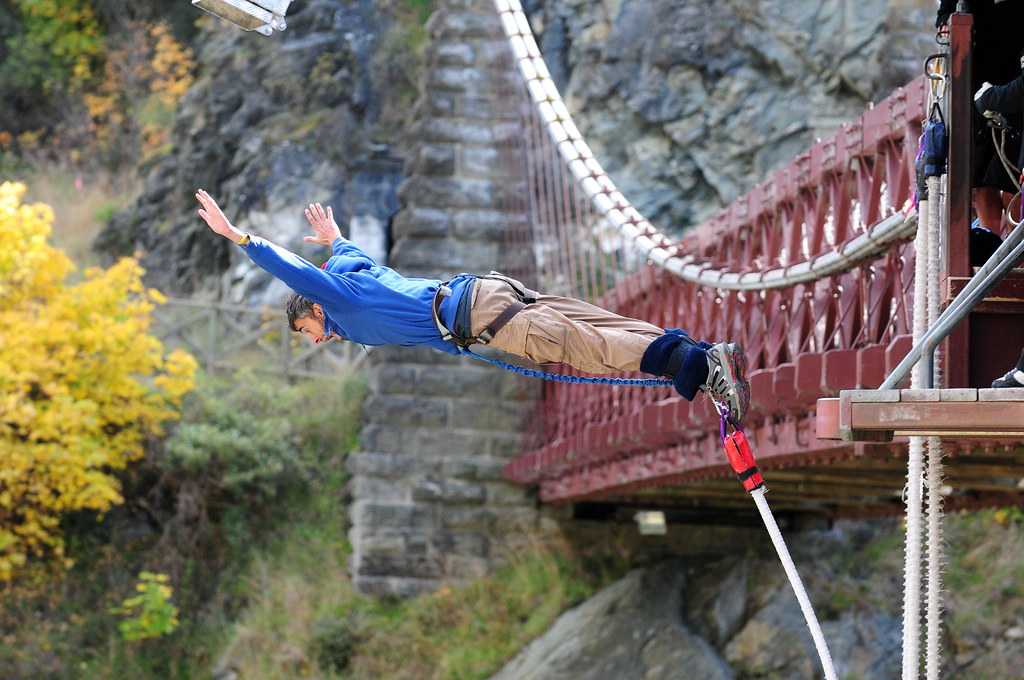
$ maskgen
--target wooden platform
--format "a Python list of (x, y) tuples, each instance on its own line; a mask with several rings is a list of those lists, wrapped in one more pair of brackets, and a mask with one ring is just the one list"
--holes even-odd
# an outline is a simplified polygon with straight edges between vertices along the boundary
[(838, 398), (818, 399), (816, 430), (818, 439), (866, 442), (890, 442), (894, 436), (933, 435), (949, 438), (981, 438), (1024, 439), (1024, 389), (947, 389), (905, 390), (843, 390)]

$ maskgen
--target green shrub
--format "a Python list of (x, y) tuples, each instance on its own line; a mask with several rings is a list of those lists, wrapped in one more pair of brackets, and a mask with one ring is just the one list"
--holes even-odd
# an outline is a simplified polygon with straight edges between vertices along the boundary
[(102, 30), (88, 0), (16, 0), (14, 4), (20, 16), (22, 30), (7, 39), (7, 58), (4, 63), (3, 74), (18, 88), (30, 89), (39, 88), (48, 93), (67, 88), (76, 88), (83, 85), (91, 78), (104, 51)]
[(160, 466), (170, 475), (199, 482), (212, 505), (235, 504), (259, 507), (308, 482), (316, 471), (351, 448), (356, 434), (362, 384), (350, 379), (308, 381), (297, 385), (288, 385), (281, 380), (251, 371), (242, 371), (230, 377), (201, 376), (197, 389), (185, 403), (182, 422), (167, 442)]
[(346, 671), (356, 648), (358, 636), (354, 628), (353, 621), (349, 618), (338, 618), (331, 616), (323, 616), (314, 621), (312, 629), (311, 651), (320, 669), (330, 673), (340, 673)]
[(434, 8), (434, 0), (387, 0), (380, 5), (380, 12), (387, 18), (386, 28), (379, 39), (379, 44), (373, 58), (371, 69), (375, 81), (387, 85), (381, 92), (382, 102), (378, 133), (384, 139), (400, 130), (418, 95), (418, 85), (425, 67), (425, 50), (430, 40), (425, 25)]
[(102, 203), (93, 211), (93, 219), (94, 223), (103, 226), (107, 225), (121, 207), (118, 202), (110, 200)]
[(138, 594), (125, 599), (119, 607), (113, 609), (112, 613), (122, 615), (124, 619), (117, 624), (124, 639), (128, 641), (135, 641), (163, 636), (174, 631), (178, 625), (178, 609), (170, 601), (173, 590), (167, 583), (168, 579), (167, 575), (143, 571), (139, 575), (139, 582), (136, 586)]
[[(267, 564), (285, 542), (294, 547), (281, 558), (281, 564), (322, 578), (314, 604), (333, 599), (334, 588), (344, 587), (348, 549), (344, 521), (344, 459), (355, 443), (363, 387), (360, 381), (344, 375), (294, 384), (245, 371), (234, 376), (204, 377), (185, 405), (184, 421), (165, 443), (153, 442), (144, 460), (123, 475), (125, 503), (101, 518), (83, 511), (67, 517), (68, 555), (75, 566), (51, 580), (40, 578), (4, 591), (0, 612), (0, 678), (77, 677), (101, 680), (127, 678), (203, 678), (216, 663), (218, 652), (233, 632), (229, 622), (263, 596), (257, 565)], [(344, 656), (344, 634), (323, 629), (320, 647), (325, 663), (340, 663)], [(167, 575), (167, 579), (141, 576), (142, 571)], [(325, 613), (317, 608), (305, 626)], [(245, 450), (243, 441), (251, 444), (258, 454)], [(280, 677), (297, 677), (291, 668)], [(323, 552), (310, 548), (324, 542)], [(308, 667), (316, 669), (312, 653)], [(250, 677), (267, 677), (261, 670)]]

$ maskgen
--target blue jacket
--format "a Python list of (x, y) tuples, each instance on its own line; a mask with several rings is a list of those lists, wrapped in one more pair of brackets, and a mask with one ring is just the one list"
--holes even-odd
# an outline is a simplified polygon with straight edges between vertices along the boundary
[[(286, 284), (297, 293), (322, 306), (325, 314), (325, 331), (364, 345), (395, 344), (405, 346), (425, 345), (453, 354), (460, 354), (460, 349), (452, 342), (443, 340), (433, 319), (432, 304), (441, 280), (404, 277), (391, 268), (380, 265), (349, 241), (339, 237), (332, 245), (332, 255), (322, 270), (304, 259), (259, 237), (253, 237), (243, 249), (253, 262)], [(468, 291), (472, 275), (460, 275), (448, 283), (454, 292), (441, 303), (441, 315), (446, 327), (452, 328), (460, 298)]]

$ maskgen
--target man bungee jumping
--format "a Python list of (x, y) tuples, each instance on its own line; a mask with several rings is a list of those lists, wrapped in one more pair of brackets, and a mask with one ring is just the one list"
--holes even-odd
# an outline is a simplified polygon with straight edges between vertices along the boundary
[(484, 344), (538, 363), (563, 363), (592, 374), (637, 370), (671, 379), (678, 393), (692, 401), (699, 390), (727, 408), (734, 422), (740, 423), (749, 406), (749, 385), (745, 378), (745, 358), (738, 344), (723, 342), (715, 344), (694, 341), (684, 330), (659, 328), (653, 324), (621, 316), (581, 300), (535, 293), (514, 279), (494, 273), (484, 276), (461, 274), (447, 281), (405, 277), (389, 267), (382, 266), (341, 235), (331, 208), (311, 203), (304, 212), (315, 234), (304, 241), (329, 246), (332, 254), (322, 269), (267, 240), (238, 231), (228, 220), (214, 199), (201, 188), (195, 195), (201, 205), (198, 214), (214, 232), (241, 246), (251, 260), (295, 291), (286, 304), (289, 326), (318, 344), (336, 337), (367, 345), (429, 346), (451, 354), (461, 354), (474, 344)]

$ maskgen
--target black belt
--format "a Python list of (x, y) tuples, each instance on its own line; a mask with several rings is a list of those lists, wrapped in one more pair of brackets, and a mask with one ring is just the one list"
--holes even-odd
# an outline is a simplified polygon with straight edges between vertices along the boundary
[[(433, 316), (443, 340), (454, 342), (464, 349), (473, 344), (488, 344), (493, 338), (511, 319), (528, 305), (536, 302), (537, 294), (527, 289), (521, 289), (506, 277), (493, 273), (489, 276), (474, 276), (459, 302), (456, 312), (453, 329), (448, 329), (443, 322), (440, 309), (442, 300), (452, 294), (451, 288), (445, 283), (440, 286), (433, 299)], [(475, 337), (471, 333), (471, 310), (474, 291), (479, 279), (499, 280), (510, 286), (519, 299), (511, 303)]]

